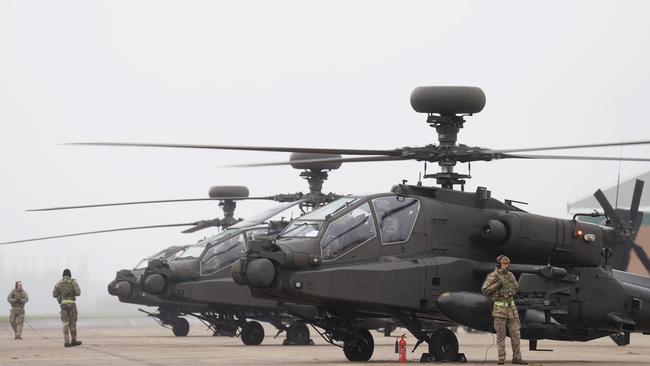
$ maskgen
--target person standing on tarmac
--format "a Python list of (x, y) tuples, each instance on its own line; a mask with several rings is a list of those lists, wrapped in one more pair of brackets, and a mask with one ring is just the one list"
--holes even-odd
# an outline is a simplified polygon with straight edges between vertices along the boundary
[(15, 288), (11, 291), (6, 300), (11, 304), (10, 317), (10, 322), (11, 326), (14, 331), (16, 340), (22, 339), (22, 333), (25, 316), (24, 306), (28, 301), (28, 295), (26, 291), (24, 291), (21, 280), (15, 283)]
[(56, 298), (60, 305), (60, 313), (63, 324), (64, 344), (65, 347), (69, 347), (81, 345), (83, 343), (77, 340), (77, 331), (76, 327), (77, 317), (76, 297), (81, 295), (80, 288), (75, 279), (71, 278), (71, 272), (68, 268), (63, 271), (63, 277), (55, 286), (52, 294), (54, 298)]
[(510, 334), (512, 350), (513, 354), (512, 363), (524, 365), (528, 364), (522, 359), (520, 347), (520, 321), (517, 309), (514, 302), (514, 297), (518, 290), (518, 285), (515, 277), (509, 270), (510, 259), (504, 255), (500, 255), (497, 259), (497, 268), (487, 276), (481, 289), (483, 294), (490, 297), (493, 301), (493, 307), (492, 314), (497, 337), (498, 364), (504, 364), (506, 356), (505, 346), (506, 330), (507, 325)]

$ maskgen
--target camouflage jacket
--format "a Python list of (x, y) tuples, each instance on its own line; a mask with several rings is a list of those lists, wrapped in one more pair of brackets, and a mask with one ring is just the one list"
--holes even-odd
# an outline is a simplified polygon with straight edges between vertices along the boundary
[(57, 300), (60, 304), (65, 303), (74, 303), (76, 299), (76, 296), (80, 296), (81, 293), (80, 288), (75, 279), (65, 276), (55, 286), (52, 294), (54, 298), (57, 298)]
[(7, 300), (11, 305), (12, 308), (24, 308), (25, 305), (28, 301), (28, 295), (26, 291), (22, 290), (15, 289), (10, 292), (10, 293), (7, 298)]
[(484, 295), (489, 296), (494, 301), (509, 303), (514, 300), (513, 299), (518, 290), (518, 286), (515, 276), (509, 271), (505, 271), (499, 268), (497, 268), (486, 277), (481, 290)]

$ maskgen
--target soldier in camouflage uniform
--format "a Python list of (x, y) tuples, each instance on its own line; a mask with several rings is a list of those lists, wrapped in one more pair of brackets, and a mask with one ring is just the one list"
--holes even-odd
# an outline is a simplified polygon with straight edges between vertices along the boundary
[(16, 340), (22, 339), (22, 332), (25, 315), (24, 307), (28, 300), (28, 294), (23, 289), (21, 280), (15, 283), (15, 288), (11, 291), (6, 300), (11, 304), (10, 317), (10, 324), (14, 331)]
[(520, 321), (517, 309), (514, 303), (514, 296), (518, 290), (518, 285), (515, 277), (509, 270), (510, 259), (506, 256), (502, 255), (497, 258), (498, 265), (496, 269), (487, 276), (481, 290), (483, 294), (490, 297), (493, 301), (493, 306), (492, 315), (494, 319), (494, 326), (497, 336), (498, 364), (504, 364), (506, 356), (505, 346), (506, 326), (507, 326), (510, 334), (513, 353), (513, 364), (528, 364), (522, 360), (520, 348)]
[(76, 297), (80, 295), (80, 289), (74, 278), (71, 278), (71, 273), (69, 269), (65, 269), (63, 272), (63, 278), (55, 285), (52, 295), (56, 298), (60, 305), (61, 310), (60, 313), (63, 324), (64, 344), (65, 347), (69, 347), (81, 345), (83, 343), (77, 340), (77, 331), (76, 327), (77, 317)]

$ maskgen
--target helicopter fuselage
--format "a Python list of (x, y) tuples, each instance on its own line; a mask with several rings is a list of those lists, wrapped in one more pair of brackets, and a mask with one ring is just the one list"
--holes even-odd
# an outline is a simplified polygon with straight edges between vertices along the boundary
[(343, 198), (345, 204), (334, 202), (335, 210), (319, 218), (319, 210), (295, 220), (276, 240), (261, 240), (251, 245), (247, 256), (233, 265), (233, 277), (239, 284), (247, 284), (255, 296), (318, 306), (338, 316), (367, 317), (392, 317), (401, 320), (417, 332), (423, 321), (444, 324), (458, 323), (483, 330), (491, 330), (491, 301), (479, 292), (485, 276), (494, 269), (494, 259), (501, 254), (509, 255), (513, 263), (511, 270), (519, 276), (521, 292), (519, 303), (522, 314), (522, 336), (535, 339), (588, 340), (619, 331), (650, 331), (650, 312), (637, 304), (650, 300), (650, 283), (614, 272), (605, 265), (601, 252), (607, 246), (615, 252), (624, 250), (623, 241), (611, 227), (582, 222), (535, 215), (493, 199), (484, 188), (471, 193), (429, 187), (398, 185), (391, 193)]

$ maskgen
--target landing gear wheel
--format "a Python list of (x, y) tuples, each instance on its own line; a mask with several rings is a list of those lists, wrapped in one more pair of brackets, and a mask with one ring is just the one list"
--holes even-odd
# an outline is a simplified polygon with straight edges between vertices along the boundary
[(292, 323), (287, 330), (287, 334), (286, 338), (291, 344), (298, 345), (305, 345), (309, 344), (310, 338), (310, 333), (308, 328), (304, 321), (297, 321)]
[(184, 318), (176, 318), (172, 324), (172, 330), (174, 335), (178, 337), (182, 337), (186, 336), (189, 332), (190, 326), (188, 321)]
[(242, 327), (241, 334), (241, 338), (242, 342), (246, 345), (257, 345), (261, 344), (264, 338), (264, 330), (262, 326), (259, 322), (255, 321), (249, 321)]
[(344, 353), (346, 357), (349, 361), (368, 361), (371, 357), (374, 351), (374, 342), (373, 338), (371, 334), (367, 329), (363, 328), (358, 328), (357, 331), (358, 335), (364, 340), (362, 341), (355, 339), (346, 340), (343, 347)]
[(446, 328), (440, 328), (435, 331), (429, 341), (429, 353), (434, 355), (435, 360), (440, 361), (454, 361), (458, 355), (459, 346), (457, 338), (453, 332)]

